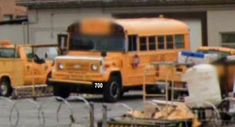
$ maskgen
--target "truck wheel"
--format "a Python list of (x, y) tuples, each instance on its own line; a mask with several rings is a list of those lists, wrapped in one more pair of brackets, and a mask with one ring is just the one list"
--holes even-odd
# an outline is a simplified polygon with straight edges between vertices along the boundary
[(0, 84), (0, 94), (1, 96), (8, 97), (12, 95), (13, 90), (11, 86), (9, 81), (5, 79), (3, 79)]
[(122, 89), (121, 80), (119, 76), (112, 76), (109, 81), (109, 82), (104, 85), (103, 96), (105, 101), (110, 102), (115, 102), (119, 100), (122, 93)]
[(66, 99), (64, 98), (68, 98), (70, 94), (70, 89), (66, 87), (62, 86), (53, 85), (53, 92), (54, 96), (57, 96)]

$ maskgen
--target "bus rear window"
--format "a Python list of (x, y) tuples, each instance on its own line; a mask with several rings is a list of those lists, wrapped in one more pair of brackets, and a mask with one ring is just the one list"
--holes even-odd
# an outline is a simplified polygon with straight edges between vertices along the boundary
[(158, 36), (158, 49), (165, 49), (165, 40), (164, 36)]
[(184, 35), (175, 35), (175, 46), (177, 49), (181, 49), (185, 47), (184, 42)]
[(139, 40), (140, 47), (140, 51), (144, 51), (147, 50), (147, 38), (145, 37), (140, 37)]

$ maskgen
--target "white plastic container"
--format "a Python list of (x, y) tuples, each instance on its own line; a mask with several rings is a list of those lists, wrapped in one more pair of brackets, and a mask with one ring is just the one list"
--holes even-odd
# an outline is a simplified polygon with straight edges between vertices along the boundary
[(183, 78), (187, 83), (189, 93), (189, 97), (186, 97), (185, 100), (188, 105), (195, 107), (201, 107), (208, 106), (208, 103), (216, 105), (220, 103), (222, 100), (221, 93), (218, 76), (216, 68), (212, 65), (208, 64), (198, 64), (200, 65), (196, 65), (189, 69), (187, 71), (183, 77)]

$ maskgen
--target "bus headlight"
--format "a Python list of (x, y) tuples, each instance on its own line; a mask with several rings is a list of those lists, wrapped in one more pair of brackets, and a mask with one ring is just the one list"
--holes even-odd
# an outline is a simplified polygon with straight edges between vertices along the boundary
[(58, 68), (61, 70), (65, 69), (64, 68), (64, 64), (58, 64)]
[(91, 65), (91, 70), (94, 71), (98, 71), (98, 65), (94, 64)]

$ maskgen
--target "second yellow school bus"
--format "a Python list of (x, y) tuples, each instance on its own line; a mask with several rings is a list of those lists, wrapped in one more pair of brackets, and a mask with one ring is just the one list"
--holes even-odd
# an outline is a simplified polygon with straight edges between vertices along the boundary
[[(95, 19), (86, 19), (73, 24), (68, 27), (67, 45), (66, 46), (68, 50), (66, 56), (58, 56), (55, 61), (55, 65), (56, 65), (52, 71), (52, 78), (50, 79), (50, 83), (54, 88), (54, 96), (68, 97), (71, 92), (90, 93), (103, 94), (105, 100), (112, 102), (117, 101), (124, 92), (136, 88), (141, 87), (143, 83), (143, 67), (152, 63), (152, 62), (177, 61), (178, 52), (184, 50), (189, 50), (190, 46), (189, 35), (189, 27), (184, 23), (178, 20), (163, 18), (140, 18), (138, 19), (111, 19), (107, 20)], [(146, 79), (152, 81), (156, 79), (156, 74), (154, 73)]]

